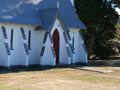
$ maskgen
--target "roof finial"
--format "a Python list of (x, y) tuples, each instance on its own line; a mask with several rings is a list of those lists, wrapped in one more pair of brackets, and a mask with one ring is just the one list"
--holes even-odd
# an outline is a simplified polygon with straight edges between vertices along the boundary
[(57, 0), (57, 8), (59, 8), (60, 4), (59, 0)]

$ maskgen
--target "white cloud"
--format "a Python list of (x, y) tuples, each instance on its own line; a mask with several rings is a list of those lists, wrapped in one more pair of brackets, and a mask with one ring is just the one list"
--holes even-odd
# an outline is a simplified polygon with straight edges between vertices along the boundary
[(12, 19), (13, 17), (14, 16), (6, 15), (1, 18), (6, 19)]

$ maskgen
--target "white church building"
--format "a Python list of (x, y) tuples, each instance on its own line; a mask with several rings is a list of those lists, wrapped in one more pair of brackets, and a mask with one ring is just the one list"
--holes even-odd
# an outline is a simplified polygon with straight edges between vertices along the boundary
[(81, 29), (86, 29), (86, 27), (80, 20), (76, 13), (74, 6), (74, 0), (2, 0), (1, 4), (0, 5), (0, 66), (10, 67), (11, 66), (19, 66), (40, 65), (52, 65), (54, 66), (58, 64), (65, 64), (84, 63), (88, 63), (87, 56), (87, 52), (85, 47), (83, 38), (81, 33)]

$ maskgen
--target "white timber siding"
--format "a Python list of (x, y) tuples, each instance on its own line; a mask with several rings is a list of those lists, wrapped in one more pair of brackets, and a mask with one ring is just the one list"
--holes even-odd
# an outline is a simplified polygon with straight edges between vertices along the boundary
[[(82, 45), (84, 45), (84, 41), (83, 41), (82, 37), (79, 32), (80, 30), (79, 29), (71, 28), (70, 29), (70, 34), (72, 41), (74, 37), (74, 52), (75, 52), (73, 56), (73, 63), (87, 63), (88, 62), (87, 59), (87, 53), (84, 46)], [(72, 46), (73, 44), (73, 42), (71, 41)]]
[[(1, 54), (0, 61), (0, 66), (6, 66), (19, 65), (28, 66), (30, 64), (39, 64), (40, 60), (39, 61), (41, 48), (42, 46), (42, 36), (44, 36), (44, 33), (39, 31), (35, 31), (36, 26), (28, 25), (24, 25), (12, 24), (4, 23), (0, 23), (0, 56)], [(11, 30), (12, 29), (14, 30), (13, 35), (14, 35), (13, 38), (13, 50), (10, 50), (10, 55), (7, 54), (6, 49), (4, 43), (7, 42), (9, 46), (10, 49)], [(31, 31), (31, 50), (29, 50), (29, 55), (26, 54), (25, 49), (23, 44), (25, 43), (28, 44), (28, 35), (30, 29)], [(3, 35), (1, 27), (3, 26), (5, 27), (8, 39), (5, 40)], [(24, 29), (24, 33), (25, 33), (26, 40), (24, 40), (20, 29), (22, 27)]]
[[(64, 32), (66, 32), (63, 27), (61, 22), (57, 17), (56, 20), (50, 32), (49, 32), (45, 42), (44, 44), (43, 42), (45, 38), (46, 31), (43, 31), (35, 30), (36, 26), (28, 25), (14, 24), (4, 23), (0, 23), (0, 56), (0, 66), (6, 66), (21, 65), (25, 66), (32, 65), (56, 65), (56, 58), (54, 54), (53, 44), (51, 39), (52, 39), (53, 34), (56, 29), (58, 30), (60, 38), (59, 46), (59, 62), (60, 64), (64, 64), (79, 63), (79, 62), (83, 63), (87, 63), (87, 53), (84, 47), (84, 43), (83, 38), (82, 38), (80, 33), (78, 32), (81, 30), (73, 28), (69, 28), (70, 30), (70, 35), (72, 40), (74, 36), (74, 52), (73, 56), (68, 54), (68, 46), (65, 39)], [(30, 47), (32, 49), (28, 49), (28, 39), (29, 31), (31, 31), (31, 42)], [(10, 48), (11, 36), (11, 31), (13, 28), (13, 47), (12, 51)], [(3, 33), (2, 26), (4, 26), (6, 31), (6, 34), (8, 38), (5, 38)], [(8, 45), (8, 49), (10, 50), (10, 54), (9, 55), (6, 49), (5, 44), (6, 42)], [(24, 47), (24, 43), (25, 44), (27, 45), (27, 49), (29, 53), (27, 54)], [(23, 38), (23, 34), (21, 32), (21, 28), (23, 28), (24, 34), (24, 36), (27, 38), (25, 39)], [(43, 54), (41, 57), (42, 48), (45, 47), (45, 49)], [(71, 39), (71, 41), (69, 40), (71, 43), (72, 44), (73, 44)], [(69, 48), (70, 50), (70, 47)]]
[(60, 46), (59, 51), (59, 63), (62, 64), (70, 64), (70, 62), (71, 62), (67, 53), (66, 44), (65, 39), (63, 34), (64, 30), (62, 25), (59, 19), (57, 18), (53, 27), (51, 31), (51, 34), (52, 36), (56, 28), (58, 30), (60, 38), (59, 42), (60, 41), (59, 45), (60, 43), (59, 48)]
[(44, 45), (43, 45), (45, 48), (43, 56), (41, 56), (40, 61), (40, 65), (51, 65), (55, 66), (56, 64), (56, 60), (55, 62), (56, 59), (53, 54), (52, 49), (53, 44), (52, 43), (50, 39), (49, 33), (47, 36), (47, 39)]
[[(9, 29), (9, 35), (10, 33), (9, 38), (11, 37), (11, 29), (15, 30), (14, 31), (13, 42), (13, 50), (11, 50), (11, 54), (10, 65), (26, 65), (26, 58), (27, 56), (23, 45), (24, 41), (23, 37), (22, 36), (21, 29), (20, 31), (20, 26), (15, 25), (17, 26), (7, 26), (9, 27), (5, 29)], [(10, 40), (9, 41), (10, 43)]]
[(43, 44), (43, 40), (45, 35), (45, 31), (36, 31), (32, 30), (31, 35), (31, 47), (29, 61), (30, 66), (31, 65), (35, 64), (33, 65), (37, 64), (40, 64), (40, 55)]
[[(5, 46), (5, 40), (2, 29), (3, 28), (0, 28), (0, 66), (9, 66), (8, 63), (8, 56)], [(1, 25), (0, 26), (1, 27)]]

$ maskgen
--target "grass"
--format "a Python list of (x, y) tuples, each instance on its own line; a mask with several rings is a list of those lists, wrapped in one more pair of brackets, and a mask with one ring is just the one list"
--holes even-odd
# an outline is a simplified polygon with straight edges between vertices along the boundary
[(87, 76), (74, 75), (73, 75), (69, 77), (75, 80), (87, 81), (92, 82), (98, 82), (96, 83), (103, 82), (113, 82), (113, 78), (105, 77), (101, 77), (103, 78), (99, 77)]
[(0, 90), (24, 90), (26, 89), (16, 88), (12, 86), (6, 86), (0, 85)]
[(52, 69), (52, 68), (47, 70), (35, 71), (24, 71), (24, 70), (17, 72), (8, 72), (7, 74), (7, 71), (2, 74), (0, 74), (0, 90), (105, 90), (118, 90), (120, 87), (120, 68), (110, 67), (92, 67), (95, 68), (99, 68), (109, 70), (113, 70), (117, 72), (111, 73), (103, 73), (88, 71), (67, 67), (69, 68), (56, 68)]

